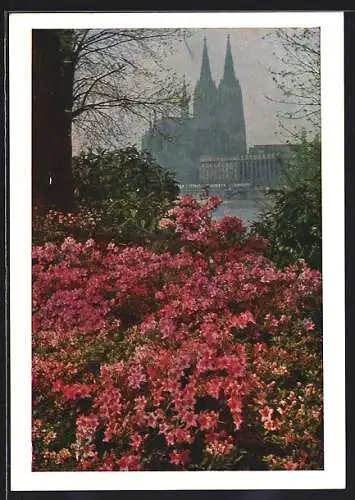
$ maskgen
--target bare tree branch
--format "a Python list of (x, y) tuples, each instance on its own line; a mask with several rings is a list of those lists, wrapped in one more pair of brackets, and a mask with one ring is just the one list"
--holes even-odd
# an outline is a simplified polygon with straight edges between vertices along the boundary
[[(279, 68), (270, 67), (269, 71), (282, 97), (278, 99), (267, 97), (270, 101), (281, 104), (283, 109), (278, 112), (278, 116), (281, 123), (284, 119), (291, 120), (303, 120), (303, 123), (307, 123), (312, 131), (317, 134), (320, 130), (321, 94), (320, 51), (320, 28), (301, 28), (287, 29), (279, 28), (271, 31), (266, 37), (274, 47), (274, 54), (278, 61)], [(285, 110), (286, 105), (290, 110)], [(288, 128), (283, 126), (284, 130)]]
[(132, 120), (136, 117), (147, 122), (154, 110), (164, 115), (179, 114), (182, 96), (182, 80), (166, 68), (165, 60), (167, 55), (189, 36), (188, 30), (178, 29), (131, 29), (101, 30), (87, 29), (73, 31), (71, 53), (71, 62), (74, 73), (71, 117), (73, 121), (74, 131), (81, 131), (81, 135), (88, 141), (99, 140), (102, 146), (117, 141), (124, 130), (132, 124)]

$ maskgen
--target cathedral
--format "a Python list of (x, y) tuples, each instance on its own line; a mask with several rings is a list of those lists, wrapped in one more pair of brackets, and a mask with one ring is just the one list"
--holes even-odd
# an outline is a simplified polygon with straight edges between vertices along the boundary
[(199, 166), (201, 157), (236, 157), (245, 155), (247, 151), (245, 125), (242, 96), (240, 85), (234, 70), (230, 41), (228, 35), (223, 76), (218, 86), (213, 81), (211, 71), (206, 38), (204, 42), (200, 77), (195, 88), (193, 98), (193, 113), (190, 117), (189, 103), (190, 99), (184, 86), (182, 109), (180, 117), (164, 117), (159, 120), (155, 119), (144, 136), (142, 142), (142, 149), (150, 152), (159, 164), (174, 172), (179, 183), (192, 183), (199, 182)]
[(142, 141), (142, 150), (148, 151), (160, 165), (175, 173), (177, 181), (182, 185), (218, 183), (249, 182), (253, 184), (271, 184), (278, 177), (279, 171), (276, 153), (280, 152), (284, 155), (286, 145), (255, 146), (247, 152), (246, 131), (241, 87), (235, 74), (230, 41), (228, 34), (225, 54), (223, 75), (217, 87), (212, 77), (206, 37), (204, 41), (200, 76), (193, 94), (193, 112), (190, 116), (190, 99), (184, 84), (181, 114), (177, 117), (162, 117), (159, 121), (155, 118), (144, 135)]

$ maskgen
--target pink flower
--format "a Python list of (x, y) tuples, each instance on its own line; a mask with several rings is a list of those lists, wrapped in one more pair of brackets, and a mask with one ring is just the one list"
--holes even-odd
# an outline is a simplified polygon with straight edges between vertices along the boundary
[(208, 443), (206, 447), (206, 451), (212, 455), (217, 456), (225, 456), (230, 454), (234, 446), (233, 442), (230, 440), (225, 440), (221, 439), (223, 440), (214, 440)]
[(190, 463), (190, 450), (185, 449), (183, 450), (174, 450), (170, 453), (169, 458), (171, 463), (175, 465), (186, 465)]
[(137, 432), (136, 432), (132, 434), (131, 439), (131, 447), (137, 450), (139, 449), (143, 441), (143, 439), (139, 433)]
[(192, 412), (185, 412), (184, 414), (183, 412), (182, 418), (186, 425), (186, 429), (190, 428), (191, 427), (196, 427), (197, 425), (197, 415)]
[(160, 219), (159, 223), (159, 227), (163, 229), (165, 229), (174, 228), (175, 226), (174, 222), (170, 219), (165, 217), (165, 218)]
[(311, 331), (314, 330), (315, 326), (315, 325), (311, 319), (306, 319), (304, 322), (304, 326), (307, 331)]
[(206, 411), (202, 413), (201, 413), (198, 418), (199, 422), (199, 427), (200, 425), (201, 430), (213, 430), (217, 427), (218, 423), (218, 415), (216, 412), (212, 411)]
[(138, 471), (142, 469), (142, 466), (138, 457), (134, 455), (130, 455), (126, 454), (122, 458), (118, 460), (118, 464), (121, 471)]
[(90, 414), (92, 415), (86, 416), (82, 415), (77, 418), (76, 425), (76, 439), (79, 441), (85, 440), (90, 442), (94, 437), (95, 433), (99, 425), (99, 418), (94, 414)]
[(261, 415), (262, 419), (262, 421), (269, 420), (270, 420), (274, 411), (273, 409), (268, 407), (269, 406), (266, 406), (259, 410), (259, 414)]
[(230, 322), (231, 326), (237, 327), (241, 329), (245, 329), (248, 324), (249, 323), (256, 324), (255, 318), (254, 317), (251, 312), (247, 310), (239, 315), (240, 316), (233, 316)]
[(158, 418), (156, 414), (152, 412), (146, 416), (146, 421), (148, 426), (153, 428), (157, 427), (158, 423)]
[(142, 367), (135, 366), (133, 367), (132, 367), (127, 378), (128, 384), (131, 388), (138, 388), (146, 381), (146, 377), (141, 368)]

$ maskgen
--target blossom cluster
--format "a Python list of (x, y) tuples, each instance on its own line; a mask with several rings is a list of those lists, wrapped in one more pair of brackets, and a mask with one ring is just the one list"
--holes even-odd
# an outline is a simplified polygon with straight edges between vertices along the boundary
[[(202, 204), (190, 197), (185, 197), (160, 223), (167, 235), (165, 252), (156, 253), (142, 246), (122, 248), (110, 242), (104, 250), (92, 240), (79, 242), (68, 236), (62, 244), (48, 243), (33, 248), (33, 470), (199, 470), (318, 469), (323, 467), (322, 434), (322, 338), (320, 326), (321, 296), (321, 276), (301, 261), (281, 271), (262, 255), (267, 243), (261, 239), (248, 237), (241, 219), (229, 217), (213, 222), (211, 211), (220, 201), (215, 197)], [(167, 236), (172, 233), (176, 236), (174, 242)]]
[(35, 208), (32, 214), (32, 227), (33, 243), (36, 245), (41, 245), (48, 241), (53, 242), (61, 242), (69, 235), (77, 239), (85, 240), (102, 233), (102, 218), (103, 214), (99, 210), (90, 208), (83, 207), (75, 213), (66, 213), (56, 210), (50, 210), (44, 216)]

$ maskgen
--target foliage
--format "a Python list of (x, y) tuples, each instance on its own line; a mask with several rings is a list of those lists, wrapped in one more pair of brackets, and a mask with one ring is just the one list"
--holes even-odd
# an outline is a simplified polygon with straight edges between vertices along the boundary
[(265, 254), (281, 267), (295, 262), (302, 257), (312, 268), (321, 269), (322, 250), (321, 231), (321, 162), (320, 121), (321, 99), (320, 58), (320, 28), (299, 28), (289, 29), (279, 28), (269, 32), (269, 39), (274, 41), (275, 55), (281, 64), (279, 68), (269, 70), (281, 94), (280, 103), (289, 107), (287, 111), (279, 114), (282, 127), (287, 128), (285, 120), (300, 120), (304, 128), (300, 131), (299, 126), (291, 133), (298, 143), (293, 146), (294, 157), (290, 164), (284, 166), (282, 184), (276, 189), (272, 189), (269, 194), (270, 205), (259, 220), (253, 224), (252, 233), (262, 235), (272, 243)]
[(303, 138), (302, 143), (295, 148), (295, 157), (289, 166), (284, 169), (284, 175), (282, 183), (279, 188), (271, 190), (269, 194), (271, 205), (252, 226), (252, 233), (261, 235), (270, 241), (270, 246), (265, 254), (281, 267), (303, 258), (312, 268), (321, 269), (322, 249), (321, 216), (321, 145), (318, 139), (308, 142)]
[(192, 197), (184, 197), (160, 223), (167, 236), (166, 251), (158, 254), (141, 247), (118, 248), (113, 242), (101, 250), (92, 239), (83, 244), (69, 237), (61, 244), (48, 243), (33, 249), (33, 470), (198, 470), (319, 469), (323, 467), (322, 432), (322, 340), (319, 313), (321, 305), (321, 278), (319, 272), (309, 270), (303, 261), (280, 271), (262, 254), (266, 244), (261, 238), (247, 236), (241, 221), (233, 216), (214, 222), (210, 214), (220, 201), (213, 197), (200, 206)]
[(73, 172), (76, 201), (80, 209), (77, 214), (67, 214), (51, 211), (44, 217), (34, 214), (33, 219), (33, 231), (34, 243), (40, 244), (46, 241), (62, 241), (66, 236), (70, 235), (83, 242), (90, 238), (106, 243), (112, 240), (119, 242), (142, 242), (154, 236), (160, 219), (172, 205), (178, 196), (179, 188), (171, 173), (156, 164), (148, 154), (139, 153), (134, 147), (116, 151), (90, 150), (82, 153), (73, 159)]
[(178, 186), (174, 179), (172, 174), (158, 165), (148, 153), (140, 153), (133, 147), (123, 149), (114, 151), (107, 151), (99, 149), (95, 152), (91, 149), (82, 153), (73, 159), (73, 172), (77, 198), (79, 205), (94, 208), (102, 208), (112, 200), (120, 200), (135, 196), (138, 207), (142, 206), (141, 211), (142, 217), (151, 205), (151, 211), (156, 215), (162, 216), (170, 205), (176, 198), (179, 192)]

